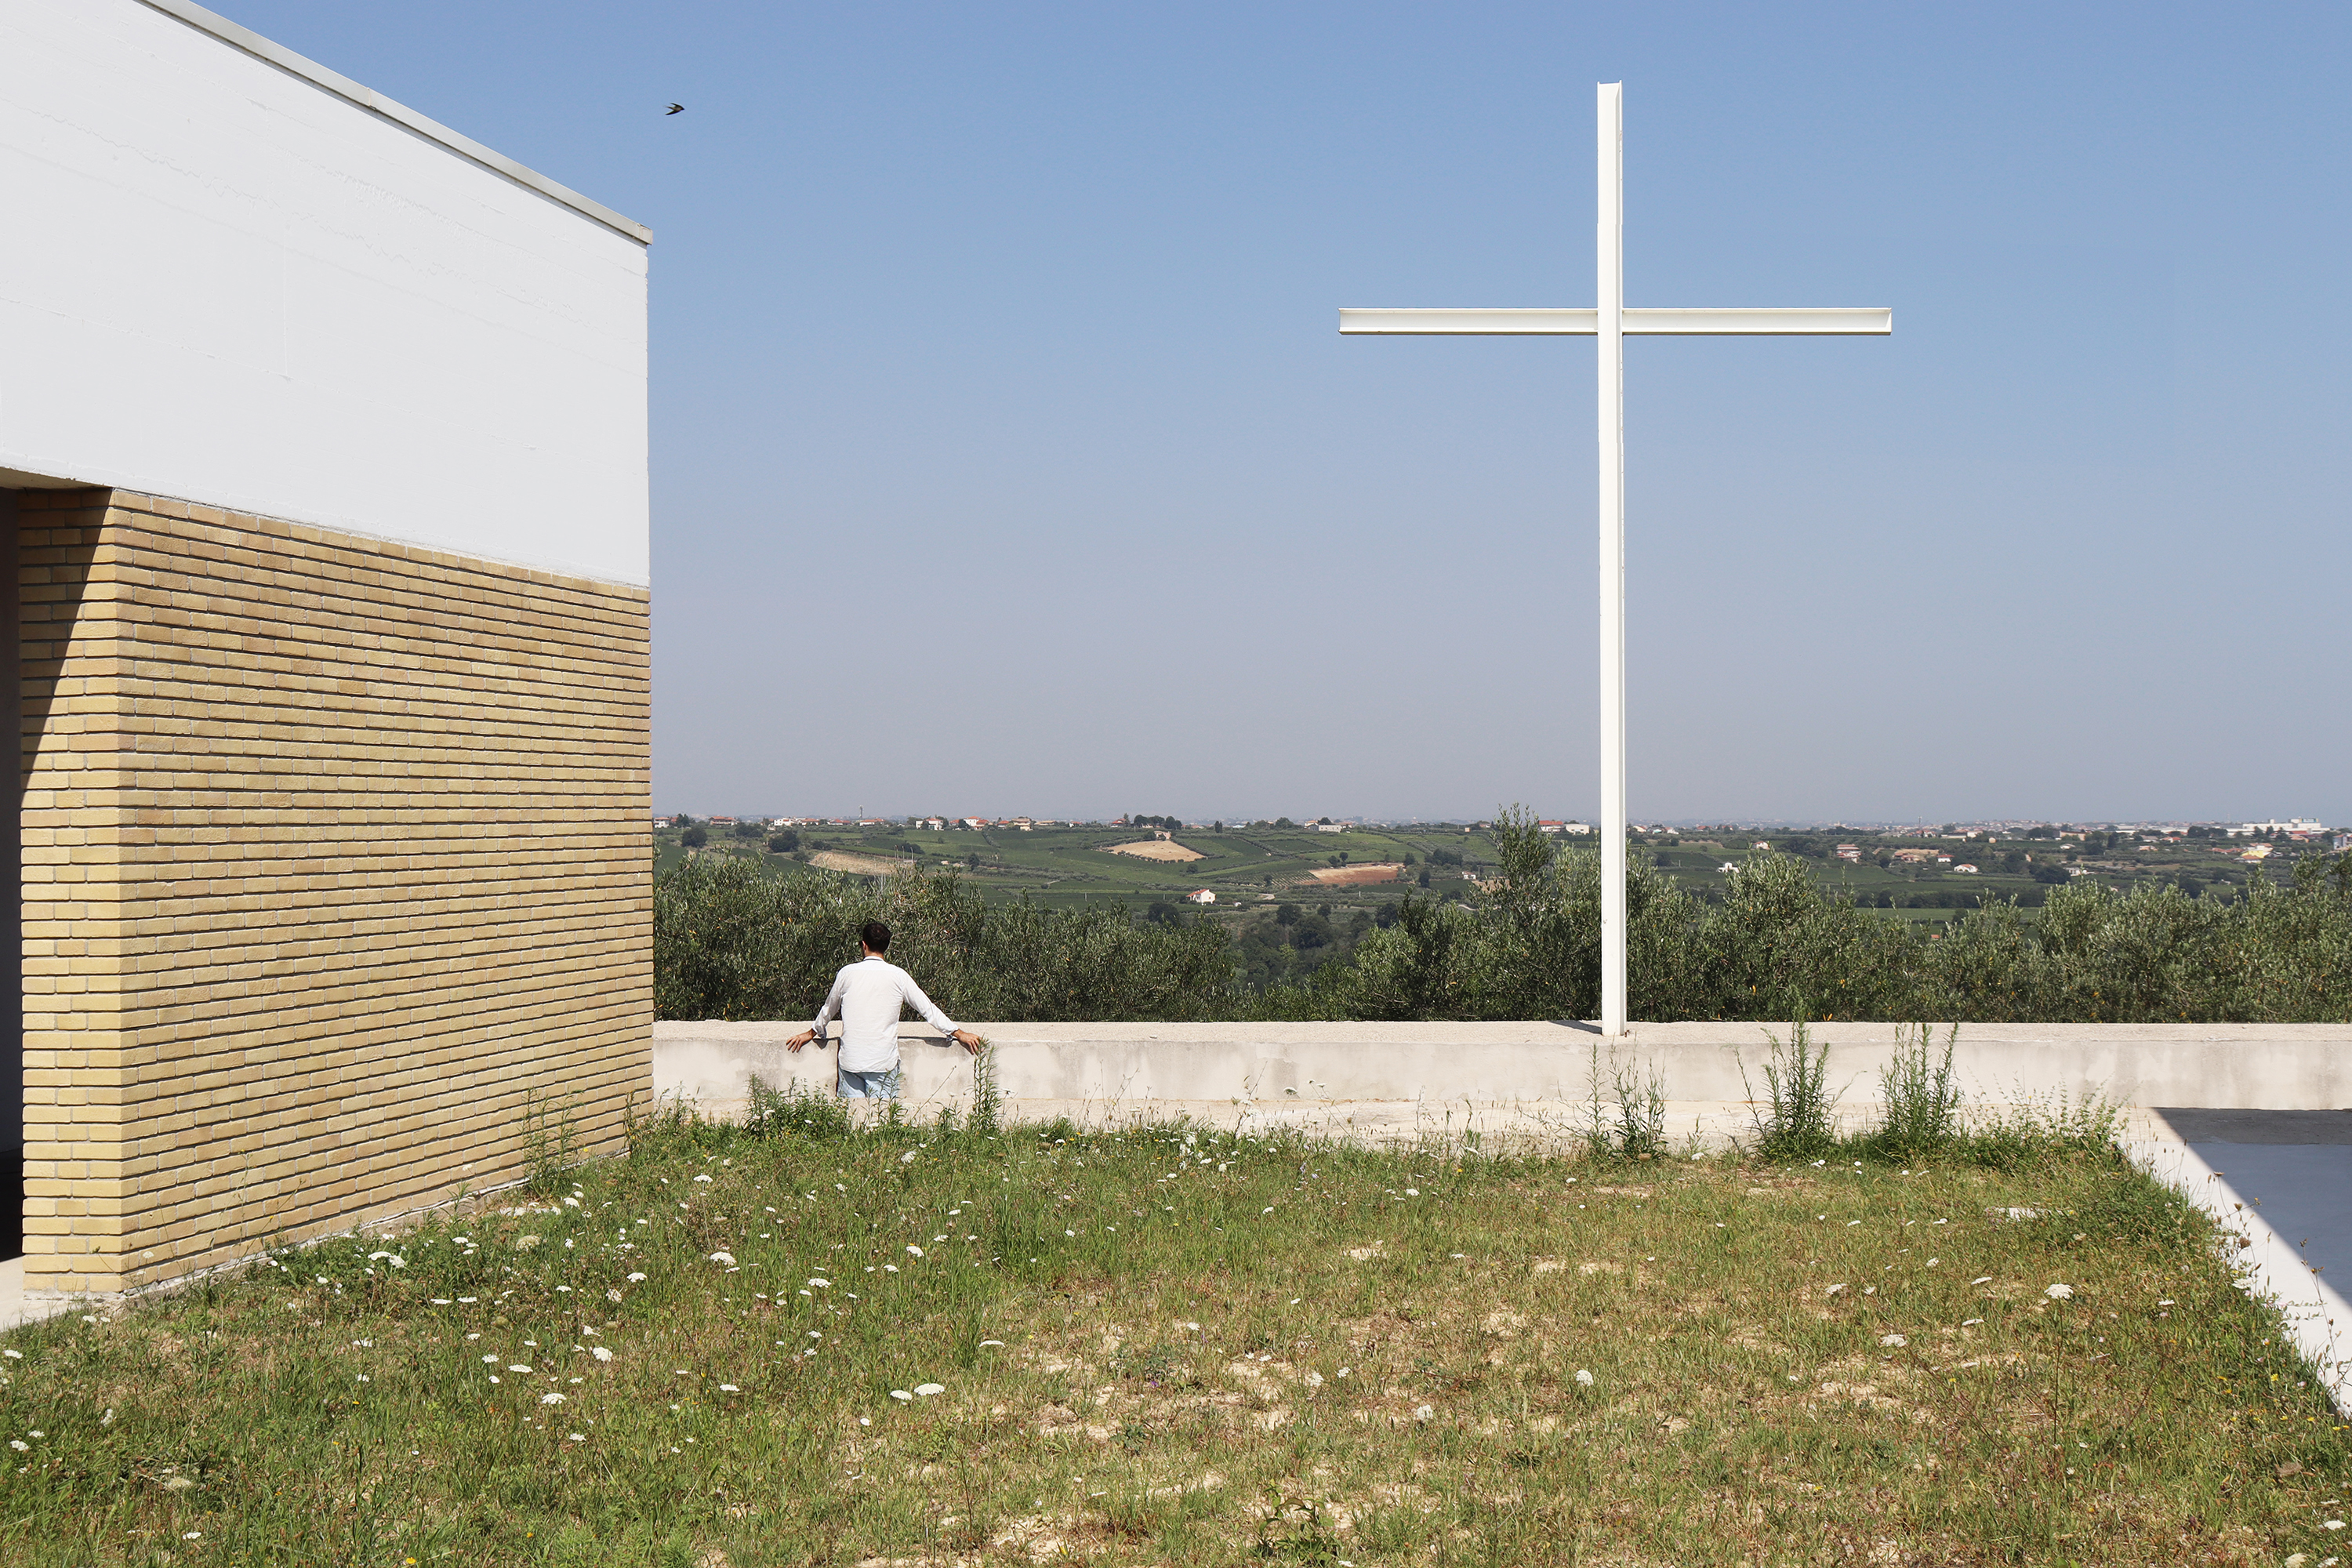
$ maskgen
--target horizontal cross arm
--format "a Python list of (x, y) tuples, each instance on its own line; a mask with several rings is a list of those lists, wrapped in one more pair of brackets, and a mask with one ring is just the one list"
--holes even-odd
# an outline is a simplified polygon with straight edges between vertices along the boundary
[[(1629, 335), (1886, 335), (1891, 333), (1891, 309), (1858, 308), (1730, 309), (1627, 307), (1622, 313), (1622, 331)], [(1340, 330), (1343, 334), (1406, 335), (1596, 335), (1599, 312), (1593, 309), (1341, 309)]]

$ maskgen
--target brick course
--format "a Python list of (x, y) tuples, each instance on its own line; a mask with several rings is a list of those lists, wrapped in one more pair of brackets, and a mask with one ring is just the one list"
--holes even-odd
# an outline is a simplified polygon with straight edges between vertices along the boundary
[(27, 1293), (131, 1290), (234, 1259), (270, 1242), (348, 1229), (520, 1176), (526, 1096), (567, 1094), (583, 1154), (616, 1150), (629, 1106), (648, 1097), (651, 1028), (648, 594), (120, 490), (26, 491), (20, 500)]

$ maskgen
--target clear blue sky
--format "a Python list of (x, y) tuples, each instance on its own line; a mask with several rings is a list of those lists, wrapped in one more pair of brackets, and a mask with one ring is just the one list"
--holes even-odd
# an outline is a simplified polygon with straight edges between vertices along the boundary
[(1593, 289), (1592, 84), (1625, 82), (1628, 300), (1636, 304), (1893, 306), (1889, 341), (1637, 341), (1628, 353), (1631, 797), (1635, 818), (2352, 817), (2345, 599), (2352, 468), (2352, 8), (2331, 6), (641, 5), (226, 0), (226, 14), (652, 226), (656, 805), (693, 811), (1471, 815), (1518, 799), (1552, 815), (1595, 810), (1593, 352), (1589, 341), (1340, 340), (1339, 304), (1590, 304)]

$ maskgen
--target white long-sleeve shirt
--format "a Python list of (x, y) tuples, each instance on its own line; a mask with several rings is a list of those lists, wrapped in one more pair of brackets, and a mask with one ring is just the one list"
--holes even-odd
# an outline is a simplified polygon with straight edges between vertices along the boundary
[(845, 1071), (887, 1072), (899, 1066), (898, 1029), (902, 1004), (911, 1005), (931, 1025), (950, 1035), (959, 1027), (933, 1003), (907, 972), (881, 957), (868, 955), (842, 968), (811, 1027), (822, 1042), (829, 1021), (838, 1016), (843, 1023), (838, 1066)]

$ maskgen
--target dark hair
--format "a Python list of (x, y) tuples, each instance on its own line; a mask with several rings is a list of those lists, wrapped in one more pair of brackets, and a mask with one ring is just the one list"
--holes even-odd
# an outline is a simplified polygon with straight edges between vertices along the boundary
[(890, 941), (890, 931), (887, 925), (879, 921), (867, 921), (862, 927), (860, 932), (861, 941), (866, 949), (878, 954), (887, 952)]

